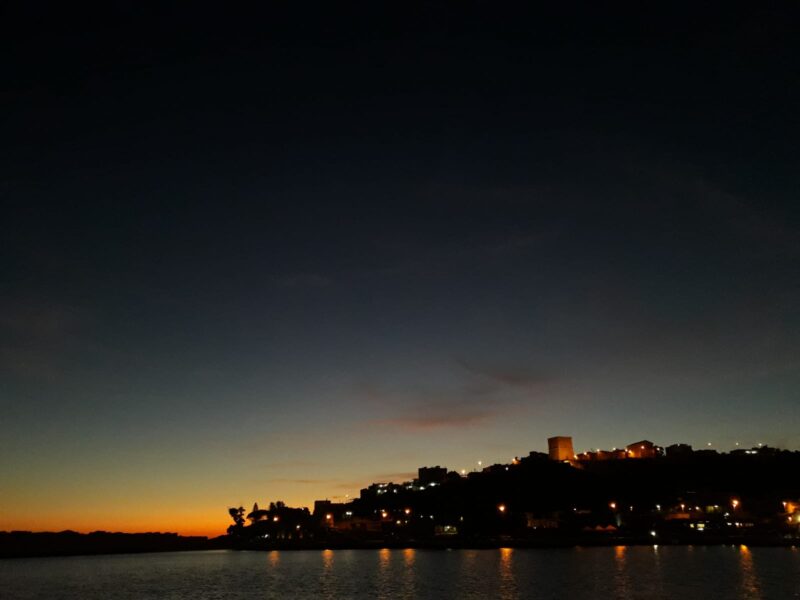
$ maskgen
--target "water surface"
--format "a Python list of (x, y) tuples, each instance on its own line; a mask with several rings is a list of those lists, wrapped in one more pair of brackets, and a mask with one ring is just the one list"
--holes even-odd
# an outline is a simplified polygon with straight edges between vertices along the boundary
[(662, 547), (466, 550), (440, 551), (414, 550), (345, 550), (249, 552), (222, 551), (0, 560), (0, 597), (5, 600), (77, 598), (87, 600), (162, 598), (181, 600), (232, 598), (236, 599), (433, 598), (440, 599), (515, 598), (624, 599), (800, 599), (800, 551), (792, 548), (700, 547)]

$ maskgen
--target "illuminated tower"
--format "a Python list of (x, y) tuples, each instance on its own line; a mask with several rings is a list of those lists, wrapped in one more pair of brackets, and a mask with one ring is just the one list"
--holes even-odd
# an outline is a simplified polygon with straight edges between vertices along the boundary
[(549, 458), (552, 460), (562, 461), (574, 459), (574, 452), (571, 437), (563, 436), (557, 436), (555, 437), (548, 438)]

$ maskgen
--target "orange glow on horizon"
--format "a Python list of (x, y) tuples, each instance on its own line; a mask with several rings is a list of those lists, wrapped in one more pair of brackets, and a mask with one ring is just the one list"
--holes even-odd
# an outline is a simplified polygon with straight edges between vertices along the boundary
[(175, 519), (168, 519), (161, 515), (154, 518), (141, 517), (125, 519), (98, 518), (89, 513), (65, 517), (60, 515), (51, 517), (33, 518), (4, 519), (0, 523), (0, 531), (14, 531), (57, 532), (68, 530), (84, 533), (99, 531), (131, 533), (176, 533), (183, 536), (203, 536), (211, 538), (226, 534), (227, 527), (232, 524), (230, 517), (221, 511), (212, 515), (188, 515)]
[[(211, 538), (226, 534), (228, 527), (234, 523), (228, 513), (228, 507), (244, 506), (246, 515), (255, 500), (261, 505), (268, 500), (248, 491), (237, 491), (233, 499), (227, 498), (224, 492), (192, 501), (192, 491), (181, 490), (167, 497), (160, 493), (127, 496), (123, 494), (99, 492), (92, 495), (84, 491), (66, 494), (54, 505), (47, 494), (21, 494), (6, 506), (0, 516), (0, 531), (58, 532), (68, 530), (83, 533), (98, 531), (130, 533), (176, 533), (183, 536), (203, 536)], [(314, 498), (324, 497), (330, 492), (326, 482), (318, 490), (308, 486), (299, 494), (276, 491), (273, 499), (285, 501), (289, 507), (312, 507)]]

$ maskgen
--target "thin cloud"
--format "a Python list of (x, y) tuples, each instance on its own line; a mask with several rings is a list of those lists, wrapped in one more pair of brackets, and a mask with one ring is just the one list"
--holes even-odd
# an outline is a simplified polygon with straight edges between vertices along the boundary
[(527, 387), (538, 386), (552, 382), (553, 376), (538, 370), (526, 367), (514, 366), (507, 366), (501, 367), (490, 365), (480, 365), (460, 359), (456, 362), (466, 370), (474, 375), (486, 378), (503, 385), (522, 387)]
[(263, 466), (263, 468), (268, 469), (299, 468), (298, 467), (306, 468), (323, 466), (321, 463), (314, 461), (296, 459), (294, 460), (290, 460), (271, 462)]
[(369, 478), (373, 481), (379, 482), (398, 481), (406, 481), (413, 480), (417, 476), (417, 472), (403, 472), (385, 473), (373, 475)]
[(285, 483), (309, 485), (322, 484), (329, 484), (334, 483), (339, 480), (333, 479), (325, 479), (303, 478), (271, 478), (266, 481), (269, 483)]
[(390, 418), (373, 420), (374, 425), (396, 428), (414, 432), (427, 431), (438, 429), (474, 427), (484, 424), (494, 418), (498, 412), (488, 410), (464, 412), (455, 407), (452, 413), (410, 415)]
[(362, 383), (357, 388), (357, 392), (370, 409), (384, 413), (369, 420), (369, 424), (374, 427), (412, 432), (426, 432), (442, 429), (475, 428), (485, 425), (508, 409), (508, 405), (515, 402), (515, 398), (505, 392), (498, 383), (485, 378), (481, 380), (467, 379), (461, 376), (461, 381), (448, 385), (424, 385), (420, 384), (399, 390), (388, 389), (372, 383)]

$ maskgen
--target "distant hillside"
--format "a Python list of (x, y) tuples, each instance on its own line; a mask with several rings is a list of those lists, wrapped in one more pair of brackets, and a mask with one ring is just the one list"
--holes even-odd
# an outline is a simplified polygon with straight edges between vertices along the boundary
[(173, 533), (115, 533), (100, 531), (84, 534), (72, 531), (50, 532), (13, 531), (0, 533), (0, 558), (125, 553), (158, 552), (193, 550), (202, 550), (222, 547), (223, 541), (218, 538), (210, 540), (199, 536), (186, 537)]

